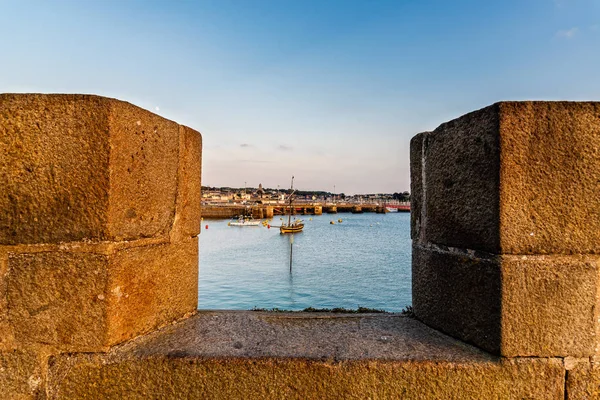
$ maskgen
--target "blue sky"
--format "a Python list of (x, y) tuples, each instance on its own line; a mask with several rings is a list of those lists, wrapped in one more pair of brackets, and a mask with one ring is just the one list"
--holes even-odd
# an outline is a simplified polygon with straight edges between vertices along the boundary
[(46, 92), (93, 93), (126, 100), (203, 132), (203, 184), (214, 186), (287, 186), (293, 174), (300, 189), (321, 189), (349, 193), (390, 192), (409, 190), (409, 139), (418, 132), (433, 129), (443, 122), (500, 100), (600, 100), (600, 0), (412, 1), (289, 1), (223, 1), (54, 1), (0, 0), (0, 92)]

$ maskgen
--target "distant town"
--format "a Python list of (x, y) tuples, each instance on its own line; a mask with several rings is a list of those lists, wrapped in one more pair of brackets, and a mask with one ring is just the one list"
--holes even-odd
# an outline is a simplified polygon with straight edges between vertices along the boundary
[[(280, 204), (284, 203), (291, 192), (291, 189), (271, 188), (263, 188), (261, 183), (257, 188), (249, 187), (242, 188), (220, 187), (214, 187), (202, 186), (202, 204)], [(406, 203), (410, 201), (410, 194), (408, 191), (391, 193), (379, 193), (346, 195), (343, 193), (335, 193), (324, 191), (307, 191), (297, 190), (295, 193), (295, 203), (310, 203), (314, 202), (327, 203), (342, 202), (346, 203), (367, 204), (369, 203), (376, 204)]]

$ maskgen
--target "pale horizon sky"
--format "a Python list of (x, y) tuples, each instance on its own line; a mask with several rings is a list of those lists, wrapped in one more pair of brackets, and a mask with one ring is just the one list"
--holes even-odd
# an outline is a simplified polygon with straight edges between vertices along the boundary
[(445, 121), (501, 100), (600, 100), (600, 79), (597, 71), (600, 59), (600, 0), (415, 1), (287, 0), (143, 1), (139, 0), (67, 1), (0, 0), (0, 92), (91, 93), (125, 100), (200, 131), (203, 136), (203, 186), (244, 186), (287, 187), (293, 174), (296, 187), (302, 190), (323, 190), (349, 194), (409, 191), (409, 140), (418, 132), (434, 129)]

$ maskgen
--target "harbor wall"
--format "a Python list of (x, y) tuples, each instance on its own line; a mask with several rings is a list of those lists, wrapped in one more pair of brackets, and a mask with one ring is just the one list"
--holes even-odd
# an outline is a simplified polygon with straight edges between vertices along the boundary
[(441, 125), (437, 130), (417, 135), (411, 142), (413, 273), (413, 316), (393, 314), (377, 315), (196, 311), (198, 290), (198, 237), (200, 226), (201, 135), (197, 132), (122, 101), (87, 95), (0, 94), (0, 353), (0, 399), (129, 398), (324, 398), (504, 398), (576, 399), (599, 398), (598, 327), (599, 187), (600, 103), (502, 102)]
[[(290, 211), (290, 207), (285, 205), (250, 205), (225, 204), (221, 205), (202, 205), (202, 217), (209, 219), (226, 219), (235, 217), (239, 215), (251, 215), (255, 218), (271, 218), (275, 215), (287, 215)], [(344, 204), (330, 205), (318, 203), (309, 205), (299, 204), (293, 205), (295, 215), (322, 215), (324, 211), (327, 213), (351, 213), (360, 213), (365, 212), (386, 213), (387, 211), (384, 206), (373, 204)], [(398, 212), (409, 212), (411, 207), (398, 208)]]

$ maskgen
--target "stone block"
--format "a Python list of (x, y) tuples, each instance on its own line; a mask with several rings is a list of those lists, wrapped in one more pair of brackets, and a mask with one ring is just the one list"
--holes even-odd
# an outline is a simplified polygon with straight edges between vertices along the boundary
[(497, 253), (499, 242), (499, 222), (498, 218), (499, 194), (499, 174), (498, 119), (497, 106), (492, 106), (443, 124), (434, 131), (426, 134), (423, 140), (426, 145), (423, 150), (425, 159), (424, 178), (425, 215), (421, 224), (427, 225), (423, 238), (426, 242)]
[(501, 256), (484, 258), (485, 254), (467, 254), (454, 249), (426, 248), (415, 244), (413, 248), (413, 307), (418, 318), (433, 327), (493, 353), (508, 357), (525, 356), (550, 357), (588, 357), (595, 354), (600, 341), (597, 331), (599, 326), (596, 306), (598, 295), (598, 276), (600, 257), (594, 256)]
[(448, 246), (472, 249), (498, 254), (559, 254), (600, 253), (600, 191), (597, 180), (600, 170), (600, 158), (597, 150), (600, 146), (600, 103), (588, 102), (501, 102), (441, 125), (433, 132), (426, 134), (425, 159), (424, 212), (427, 228), (424, 241)]
[(79, 357), (55, 364), (50, 385), (50, 399), (100, 398), (105, 399), (142, 398), (253, 399), (329, 399), (354, 398), (397, 399), (520, 399), (524, 398), (563, 399), (563, 387), (564, 373), (558, 360), (526, 360), (479, 364), (463, 364), (420, 362), (351, 362), (311, 361), (300, 359), (273, 360), (269, 359), (209, 359), (172, 356), (107, 362), (98, 357)]
[(90, 398), (203, 398), (230, 399), (234, 398), (287, 399), (389, 398), (394, 399), (519, 399), (524, 398), (563, 399), (565, 370), (560, 359), (498, 359), (437, 332), (412, 319), (389, 315), (339, 315), (317, 316), (305, 313), (281, 314), (246, 312), (206, 312), (102, 355), (66, 354), (55, 356), (50, 363), (48, 392), (51, 399)]
[(0, 99), (0, 185), (0, 245), (71, 242), (76, 241), (131, 240), (148, 237), (167, 237), (174, 221), (180, 146), (180, 130), (179, 125), (128, 103), (98, 96), (82, 95), (1, 94)]
[(423, 173), (422, 168), (423, 162), (423, 152), (425, 132), (416, 135), (411, 139), (410, 146), (410, 159), (411, 199), (411, 239), (419, 239), (422, 234), (421, 232), (422, 226), (421, 222), (423, 197), (424, 192), (423, 187)]
[(0, 398), (9, 400), (14, 399), (24, 400), (25, 399), (36, 399), (45, 398), (45, 391), (42, 367), (42, 363), (36, 354), (28, 351), (0, 351)]
[(177, 186), (177, 195), (175, 219), (171, 235), (171, 240), (174, 241), (196, 236), (200, 233), (201, 205), (201, 162), (202, 140), (200, 133), (184, 126), (180, 126), (180, 139), (179, 168)]
[(545, 357), (556, 356), (587, 357), (597, 354), (600, 338), (597, 331), (600, 326), (598, 305), (599, 276), (600, 256), (502, 256), (502, 354), (509, 356), (534, 356)]
[(6, 277), (8, 266), (8, 253), (0, 247), (0, 352), (7, 350), (12, 350), (16, 347), (10, 325), (8, 321), (7, 311), (6, 284)]
[(197, 237), (179, 243), (141, 246), (125, 246), (111, 245), (106, 248), (98, 247), (98, 252), (80, 251), (73, 249), (59, 249), (55, 251), (25, 252), (12, 251), (8, 258), (8, 271), (5, 276), (6, 284), (6, 319), (15, 341), (19, 346), (42, 344), (64, 351), (102, 351), (115, 344), (145, 333), (178, 319), (195, 310), (197, 306), (198, 246)]
[(497, 355), (501, 353), (501, 322), (502, 302), (501, 272), (498, 260), (494, 258), (479, 258), (466, 254), (454, 254), (448, 251), (426, 248), (413, 244), (412, 259), (412, 302), (415, 314), (423, 322), (450, 335), (478, 346)]
[(107, 294), (107, 305), (108, 343), (112, 344), (121, 342), (181, 318), (197, 309), (198, 299), (198, 237), (188, 238), (177, 243), (132, 248), (116, 251), (110, 261)]
[(567, 394), (566, 399), (571, 400), (579, 400), (600, 399), (600, 365), (596, 362), (580, 362), (567, 372), (565, 389)]

